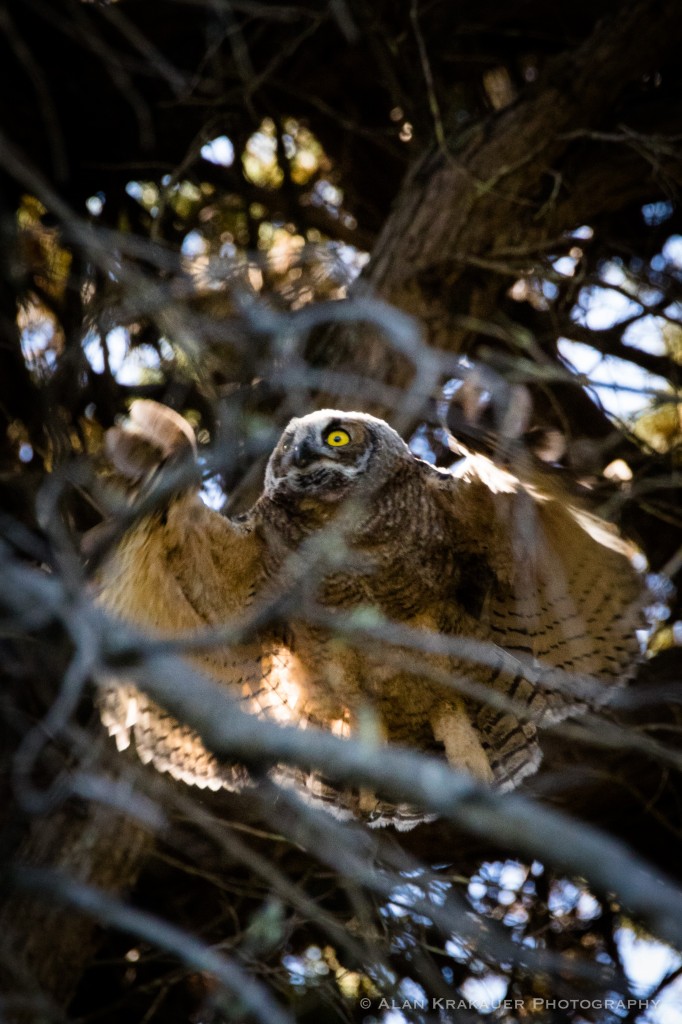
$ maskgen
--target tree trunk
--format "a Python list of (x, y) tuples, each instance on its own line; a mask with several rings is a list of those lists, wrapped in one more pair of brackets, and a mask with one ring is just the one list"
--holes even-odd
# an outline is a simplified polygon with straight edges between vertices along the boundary
[[(83, 972), (97, 948), (99, 928), (93, 920), (52, 903), (46, 897), (13, 890), (0, 909), (0, 948), (2, 955), (3, 990), (5, 994), (4, 1020), (33, 1020), (46, 996), (57, 1007), (67, 1007)], [(34, 818), (13, 859), (16, 866), (48, 867), (73, 879), (91, 884), (108, 893), (124, 894), (134, 885), (152, 845), (151, 833), (139, 824), (105, 806), (68, 801), (51, 814)]]
[[(471, 322), (496, 322), (507, 289), (568, 230), (589, 222), (597, 207), (597, 197), (609, 194), (608, 210), (621, 209), (636, 198), (646, 201), (647, 180), (655, 191), (655, 173), (642, 181), (642, 157), (628, 148), (615, 168), (613, 150), (596, 145), (596, 154), (580, 145), (570, 181), (558, 170), (570, 147), (591, 138), (597, 128), (607, 123), (617, 97), (680, 45), (682, 30), (678, 5), (672, 0), (637, 0), (598, 22), (591, 36), (574, 50), (567, 50), (549, 61), (539, 81), (516, 101), (459, 135), (452, 151), (432, 150), (417, 163), (405, 180), (356, 292), (361, 293), (368, 282), (381, 297), (418, 319), (429, 345), (453, 353), (469, 352), (476, 344)], [(413, 361), (391, 347), (380, 333), (352, 327), (330, 331), (310, 348), (313, 362), (368, 376), (398, 388), (406, 388), (414, 374)], [(576, 418), (599, 436), (612, 429), (581, 390), (574, 388), (572, 400)], [(368, 397), (367, 404), (390, 416), (386, 404)]]

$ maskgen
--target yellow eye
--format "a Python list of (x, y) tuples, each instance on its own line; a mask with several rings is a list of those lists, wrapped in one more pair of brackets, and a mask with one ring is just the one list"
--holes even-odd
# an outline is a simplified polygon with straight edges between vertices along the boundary
[(349, 444), (351, 439), (347, 432), (339, 429), (330, 432), (326, 438), (326, 443), (333, 447), (340, 447)]

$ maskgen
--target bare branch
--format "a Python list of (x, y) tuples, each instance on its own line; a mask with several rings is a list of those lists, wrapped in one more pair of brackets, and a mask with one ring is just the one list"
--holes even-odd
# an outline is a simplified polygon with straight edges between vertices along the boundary
[(223, 997), (233, 1006), (235, 998), (241, 1002), (264, 1024), (293, 1024), (293, 1018), (274, 1001), (265, 987), (255, 982), (247, 972), (233, 959), (219, 954), (187, 932), (157, 917), (126, 905), (102, 892), (68, 877), (43, 869), (18, 866), (10, 869), (9, 880), (12, 885), (33, 892), (50, 901), (56, 900), (95, 919), (101, 924), (127, 932), (172, 953), (188, 966), (196, 970), (209, 973), (221, 988)]

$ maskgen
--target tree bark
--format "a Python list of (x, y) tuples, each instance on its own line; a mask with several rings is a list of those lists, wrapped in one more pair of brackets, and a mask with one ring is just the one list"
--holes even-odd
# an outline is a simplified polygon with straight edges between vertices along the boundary
[[(4, 903), (0, 912), (0, 948), (4, 965), (5, 1019), (12, 1019), (12, 1002), (15, 997), (48, 996), (57, 1007), (67, 1007), (83, 971), (98, 946), (98, 926), (92, 919), (64, 909), (34, 895), (16, 891)], [(75, 806), (71, 800), (52, 814), (34, 819), (13, 860), (16, 865), (49, 867), (75, 880), (89, 883), (108, 893), (123, 894), (134, 885), (152, 844), (151, 833), (134, 821), (100, 805)], [(15, 1011), (17, 1020), (33, 1019), (27, 1007)]]
[[(675, 0), (637, 0), (598, 22), (590, 36), (574, 50), (567, 50), (549, 61), (539, 81), (510, 105), (460, 134), (448, 152), (435, 149), (425, 155), (408, 175), (375, 246), (373, 257), (356, 290), (361, 293), (368, 283), (383, 298), (416, 318), (425, 329), (428, 344), (448, 352), (466, 352), (474, 339), (469, 331), (456, 324), (461, 315), (494, 322), (502, 295), (525, 267), (532, 269), (534, 253), (598, 213), (595, 197), (609, 191), (608, 210), (618, 209), (645, 193), (648, 180), (654, 190), (654, 175), (629, 151), (614, 178), (612, 154), (588, 166), (573, 183), (562, 177), (561, 164), (571, 146), (607, 121), (619, 94), (678, 48), (682, 35), (682, 22)], [(406, 355), (396, 352), (377, 331), (349, 329), (331, 331), (311, 347), (313, 362), (363, 373), (397, 388), (405, 388), (413, 377), (414, 367)], [(580, 411), (590, 400), (575, 398)], [(480, 270), (500, 271), (482, 277)]]

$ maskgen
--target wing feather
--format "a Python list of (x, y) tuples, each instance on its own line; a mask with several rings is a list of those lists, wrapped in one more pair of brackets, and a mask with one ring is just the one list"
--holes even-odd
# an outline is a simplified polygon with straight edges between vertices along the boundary
[[(435, 486), (444, 497), (452, 519), (456, 545), (470, 546), (491, 570), (489, 588), (474, 635), (514, 655), (524, 669), (515, 675), (507, 671), (491, 672), (488, 677), (494, 688), (516, 702), (519, 714), (482, 705), (475, 718), (497, 781), (510, 788), (536, 769), (539, 759), (536, 728), (606, 702), (613, 687), (623, 684), (634, 673), (640, 654), (637, 630), (642, 626), (645, 591), (641, 574), (632, 566), (634, 552), (609, 524), (578, 508), (559, 495), (549, 493), (535, 480), (527, 484), (480, 456), (470, 456), (450, 477), (440, 474)], [(476, 668), (468, 667), (474, 678), (486, 678)]]

